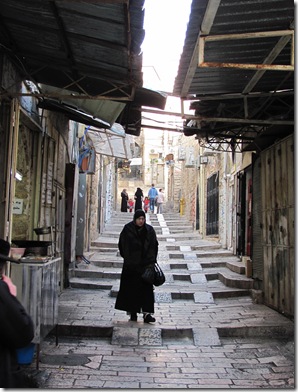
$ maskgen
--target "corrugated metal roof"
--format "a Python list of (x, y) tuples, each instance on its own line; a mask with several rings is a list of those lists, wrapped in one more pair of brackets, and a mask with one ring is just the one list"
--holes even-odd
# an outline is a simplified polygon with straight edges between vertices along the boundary
[(140, 47), (144, 37), (143, 22), (144, 17), (143, 0), (109, 2), (34, 0), (27, 1), (19, 0), (11, 0), (7, 2), (1, 2), (0, 9), (0, 19), (1, 23), (0, 38), (2, 49), (6, 50), (24, 76), (30, 75), (37, 82), (63, 88), (67, 88), (77, 92), (93, 95), (103, 94), (109, 96), (123, 97), (123, 92), (115, 87), (122, 87), (126, 94), (130, 94), (132, 86), (142, 86), (142, 76), (141, 72), (142, 60)]
[[(270, 126), (278, 126), (282, 135), (282, 126), (293, 129), (294, 119), (294, 73), (292, 61), (292, 34), (294, 27), (294, 2), (290, 0), (193, 0), (185, 41), (173, 90), (174, 95), (187, 99), (200, 99), (194, 107), (196, 115), (190, 126), (186, 126), (184, 130), (187, 135), (197, 135), (198, 139), (220, 141), (230, 140), (232, 145), (237, 138), (245, 140), (245, 134), (251, 140)], [(287, 94), (274, 92), (287, 89)], [(239, 39), (240, 35), (245, 35), (246, 39)], [(277, 31), (280, 35), (274, 36)]]
[[(90, 114), (100, 120), (107, 118), (106, 105), (99, 105), (91, 100), (117, 101), (109, 106), (111, 110), (118, 102), (119, 109), (129, 105), (123, 116), (117, 109), (107, 120), (112, 124), (119, 116), (119, 122), (126, 127), (127, 133), (139, 135), (141, 127), (141, 106), (144, 105), (164, 109), (166, 101), (164, 94), (143, 88), (142, 61), (141, 47), (144, 37), (144, 0), (93, 0), (89, 1), (79, 0), (68, 1), (64, 0), (12, 0), (0, 3), (0, 52), (4, 52), (13, 61), (23, 79), (34, 81), (39, 86), (31, 94), (41, 99), (48, 98), (59, 100), (52, 108), (61, 109), (64, 102), (86, 112), (85, 120)], [(16, 90), (0, 92), (2, 96), (16, 94)], [(84, 105), (79, 106), (84, 100)]]
[[(173, 91), (174, 94), (179, 96), (220, 94), (241, 93), (256, 71), (251, 70), (228, 68), (203, 68), (197, 67), (188, 89), (184, 92), (182, 91), (193, 52), (198, 38), (208, 2), (200, 0), (193, 0), (190, 18), (187, 30), (185, 42)], [(209, 35), (257, 32), (264, 32), (289, 29), (291, 24), (294, 20), (294, 4), (292, 0), (249, 0), (245, 1), (227, 0), (221, 0), (210, 30)], [(253, 63), (262, 64), (280, 37), (270, 37), (268, 38), (209, 42), (205, 47), (205, 62), (211, 62)], [(294, 73), (290, 71), (289, 75), (282, 71), (266, 71), (261, 79), (254, 87), (252, 91), (269, 91), (277, 88), (293, 89)], [(289, 64), (291, 49), (290, 41), (274, 61), (273, 64)]]

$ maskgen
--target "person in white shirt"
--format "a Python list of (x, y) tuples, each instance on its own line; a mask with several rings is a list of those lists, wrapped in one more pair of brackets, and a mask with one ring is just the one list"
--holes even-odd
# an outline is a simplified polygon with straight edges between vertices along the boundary
[(163, 189), (159, 189), (159, 191), (157, 197), (157, 214), (162, 214), (163, 210), (163, 206), (164, 198), (164, 194), (162, 190)]

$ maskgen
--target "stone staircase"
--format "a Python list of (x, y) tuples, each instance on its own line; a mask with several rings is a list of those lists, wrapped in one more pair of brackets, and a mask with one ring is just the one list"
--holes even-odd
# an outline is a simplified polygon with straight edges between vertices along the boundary
[(184, 345), (187, 338), (191, 344), (200, 346), (220, 345), (222, 337), (232, 336), (239, 337), (256, 336), (277, 337), (292, 337), (294, 333), (293, 323), (280, 314), (262, 304), (253, 289), (253, 280), (247, 277), (244, 264), (230, 252), (222, 248), (216, 240), (202, 239), (185, 218), (177, 213), (166, 213), (162, 215), (147, 214), (147, 222), (155, 228), (159, 242), (158, 261), (166, 276), (165, 284), (154, 289), (156, 321), (154, 325), (145, 324), (141, 321), (136, 323), (128, 321), (126, 313), (115, 310), (114, 306), (119, 287), (123, 261), (119, 254), (117, 245), (120, 232), (125, 224), (132, 219), (132, 214), (116, 212), (102, 234), (93, 242), (89, 253), (84, 255), (91, 263), (80, 262), (72, 271), (70, 282), (70, 289), (61, 294), (59, 309), (59, 334), (69, 336), (83, 336), (110, 339), (111, 344), (127, 345), (136, 344), (164, 345), (171, 340)]
[[(215, 297), (232, 297), (248, 295), (253, 288), (253, 280), (245, 276), (245, 265), (229, 251), (222, 249), (220, 244), (214, 241), (203, 240), (199, 234), (193, 231), (192, 225), (182, 216), (177, 213), (166, 213), (162, 215), (151, 214), (147, 215), (147, 220), (155, 229), (159, 243), (159, 262), (163, 269), (166, 276), (168, 285), (162, 286), (162, 290), (173, 298), (195, 296), (197, 291), (203, 291), (196, 284), (204, 282), (208, 287), (209, 292)], [(123, 262), (118, 250), (118, 239), (123, 226), (132, 219), (132, 214), (116, 212), (111, 220), (106, 226), (104, 231), (91, 245), (90, 251), (86, 257), (91, 260), (91, 264), (80, 263), (72, 272), (70, 283), (71, 287), (90, 289), (109, 290), (112, 297), (117, 295), (119, 287), (121, 271)]]

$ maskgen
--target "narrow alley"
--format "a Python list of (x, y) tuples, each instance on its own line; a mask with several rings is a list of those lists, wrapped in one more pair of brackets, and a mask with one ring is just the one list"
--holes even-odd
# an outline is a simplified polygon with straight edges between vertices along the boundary
[[(3, 165), (0, 175), (0, 239), (6, 247), (0, 253), (0, 286), (6, 295), (0, 295), (0, 388), (85, 389), (186, 389), (190, 388), (295, 389), (296, 238), (295, 149), (295, 6), (291, 0), (159, 0), (105, 0), (89, 1), (33, 0), (1, 1), (0, 56), (0, 152)], [(156, 236), (151, 227), (144, 228), (144, 214), (155, 230), (159, 245), (158, 261), (166, 277), (165, 284), (154, 288), (143, 282), (143, 267), (156, 262)], [(140, 208), (131, 224), (126, 227), (119, 251), (118, 240), (123, 228)]]
[(258, 292), (252, 289), (252, 279), (246, 277), (244, 264), (230, 252), (221, 248), (217, 241), (203, 240), (186, 219), (177, 213), (147, 214), (147, 222), (155, 228), (159, 243), (158, 261), (166, 276), (166, 283), (155, 289), (155, 324), (145, 324), (141, 321), (131, 322), (125, 312), (115, 310), (114, 305), (119, 286), (122, 261), (117, 248), (119, 234), (124, 224), (132, 219), (132, 214), (116, 212), (107, 224), (104, 232), (94, 241), (85, 261), (78, 264), (70, 281), (70, 288), (63, 291), (59, 299), (59, 320), (57, 337), (52, 334), (42, 341), (38, 366), (34, 361), (28, 368), (28, 372), (39, 388), (141, 388), (294, 388), (294, 324), (288, 318), (258, 302)]

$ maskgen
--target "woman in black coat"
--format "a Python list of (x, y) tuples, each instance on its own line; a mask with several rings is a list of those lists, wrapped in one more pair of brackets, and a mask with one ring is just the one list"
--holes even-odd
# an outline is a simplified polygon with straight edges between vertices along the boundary
[(154, 300), (153, 285), (145, 282), (141, 276), (146, 266), (150, 264), (156, 263), (158, 251), (158, 243), (155, 231), (151, 225), (146, 224), (145, 214), (143, 210), (137, 210), (132, 221), (125, 225), (120, 235), (118, 245), (120, 253), (124, 260), (121, 276), (120, 287), (114, 308), (128, 312), (131, 316), (130, 321), (137, 321), (137, 313), (143, 313), (144, 322), (148, 323), (155, 322), (155, 318), (150, 315), (154, 313)]
[(138, 187), (136, 191), (134, 196), (135, 202), (135, 211), (140, 210), (142, 210), (142, 205), (143, 197), (144, 197), (142, 189)]
[(128, 196), (126, 189), (122, 189), (124, 190), (121, 193), (121, 212), (127, 212), (128, 205), (127, 205), (129, 197)]
[(16, 288), (8, 277), (4, 275), (4, 271), (6, 260), (16, 261), (6, 256), (9, 254), (10, 246), (7, 241), (0, 239), (0, 388), (26, 388), (20, 367), (17, 361), (17, 356), (16, 349), (26, 347), (32, 340), (34, 336), (34, 328), (31, 318), (16, 297)]

